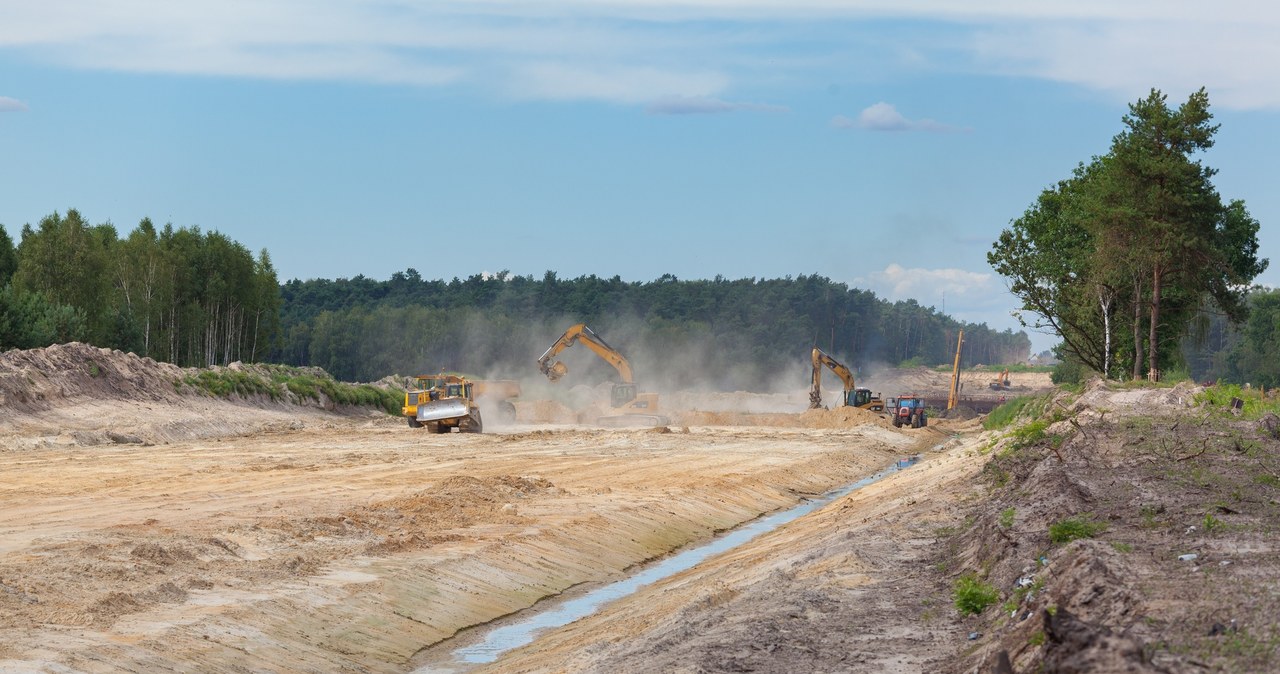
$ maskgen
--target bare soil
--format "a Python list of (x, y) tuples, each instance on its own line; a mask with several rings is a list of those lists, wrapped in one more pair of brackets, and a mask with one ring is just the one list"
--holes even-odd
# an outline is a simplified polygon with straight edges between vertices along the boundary
[[(895, 429), (863, 410), (805, 410), (805, 394), (664, 394), (671, 427), (609, 430), (576, 425), (582, 411), (554, 401), (521, 400), (516, 425), (479, 435), (416, 433), (398, 418), (317, 402), (213, 399), (173, 385), (184, 371), (126, 354), (70, 345), (0, 357), (0, 671), (405, 672), (445, 661), (449, 650), (504, 616), (623, 577), (639, 564), (918, 454), (920, 462), (797, 521), (548, 634), (481, 670), (509, 672), (792, 672), (1269, 671), (1277, 668), (1279, 598), (1274, 540), (1280, 517), (1280, 418), (1268, 426), (1200, 406), (1192, 389), (1112, 389), (1097, 384), (1081, 396), (1057, 394), (1049, 408), (1058, 421), (1036, 432), (982, 432), (980, 420), (935, 420), (925, 429)], [(961, 615), (952, 599), (957, 580), (968, 575), (992, 587), (996, 601), (976, 616)], [(885, 395), (924, 390), (949, 376), (925, 370), (899, 372)], [(1101, 525), (1088, 537), (1058, 543), (1050, 536), (1067, 519)], [(1023, 391), (1043, 391), (1048, 382), (1027, 379)]]

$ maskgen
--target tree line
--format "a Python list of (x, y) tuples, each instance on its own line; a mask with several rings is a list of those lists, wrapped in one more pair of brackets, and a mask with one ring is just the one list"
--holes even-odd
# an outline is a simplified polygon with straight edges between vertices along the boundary
[[(963, 323), (912, 300), (888, 302), (862, 290), (817, 275), (770, 279), (680, 280), (668, 274), (646, 283), (590, 275), (564, 280), (549, 270), (540, 278), (502, 273), (449, 280), (428, 279), (412, 268), (381, 282), (360, 276), (351, 279), (291, 281), (284, 284), (280, 361), (292, 365), (319, 365), (344, 380), (366, 381), (390, 373), (412, 374), (454, 369), (492, 376), (523, 376), (534, 370), (536, 358), (570, 325), (583, 321), (629, 359), (645, 382), (708, 386), (728, 390), (769, 388), (780, 375), (804, 382), (809, 350), (816, 344), (851, 366), (951, 363), (959, 329), (965, 329), (965, 364), (1016, 362), (1027, 359), (1031, 345), (1026, 333)], [(595, 371), (578, 381), (592, 383), (611, 374), (604, 365), (588, 357), (580, 366)]]
[(92, 225), (74, 208), (63, 215), (54, 212), (34, 226), (24, 225), (17, 245), (0, 224), (0, 348), (31, 348), (76, 340), (131, 352), (184, 366), (204, 366), (265, 359), (273, 350), (278, 334), (281, 306), (280, 285), (266, 249), (255, 257), (241, 244), (216, 231), (203, 232), (197, 227), (157, 227), (146, 218), (123, 239), (111, 223)]
[(1258, 224), (1241, 200), (1224, 201), (1211, 181), (1217, 171), (1203, 164), (1199, 155), (1213, 146), (1218, 126), (1211, 123), (1208, 95), (1202, 88), (1174, 109), (1158, 89), (1129, 106), (1122, 131), (1114, 137), (1107, 153), (1079, 165), (1070, 177), (1043, 191), (1024, 214), (1003, 231), (987, 256), (993, 268), (1008, 279), (1011, 291), (1021, 300), (1023, 325), (1052, 331), (1062, 338), (1062, 354), (1072, 363), (1112, 378), (1160, 379), (1165, 372), (1189, 370), (1182, 342), (1207, 314), (1221, 315), (1225, 326), (1239, 325), (1248, 317), (1250, 284), (1269, 264), (1258, 256)]

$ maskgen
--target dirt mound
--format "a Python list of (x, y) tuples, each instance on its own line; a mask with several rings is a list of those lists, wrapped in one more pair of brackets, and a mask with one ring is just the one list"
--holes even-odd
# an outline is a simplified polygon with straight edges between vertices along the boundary
[(1275, 633), (1276, 600), (1258, 600), (1258, 580), (1280, 572), (1270, 544), (1258, 546), (1258, 532), (1275, 527), (1276, 470), (1280, 444), (1260, 423), (1206, 410), (1189, 414), (1197, 387), (1116, 387), (1097, 380), (1079, 398), (1060, 392), (1049, 405), (1044, 419), (992, 435), (980, 490), (990, 492), (973, 509), (969, 526), (943, 540), (947, 552), (939, 560), (957, 577), (969, 574), (989, 584), (998, 595), (997, 606), (966, 620), (966, 630), (983, 634), (969, 654), (944, 666), (942, 672), (994, 671), (1003, 660), (1015, 671), (1191, 671), (1188, 666), (1218, 671), (1261, 671), (1274, 669), (1272, 645), (1263, 650), (1231, 649), (1232, 640)]
[(0, 355), (0, 407), (13, 411), (26, 412), (47, 410), (82, 398), (138, 401), (177, 401), (180, 397), (174, 386), (184, 372), (182, 368), (117, 350), (99, 348), (73, 341), (40, 349), (6, 351)]

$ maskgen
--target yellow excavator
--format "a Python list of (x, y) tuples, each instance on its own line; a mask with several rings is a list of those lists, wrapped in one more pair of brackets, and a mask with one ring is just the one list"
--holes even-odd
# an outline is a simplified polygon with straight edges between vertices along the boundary
[(810, 409), (822, 408), (821, 389), (821, 374), (824, 366), (832, 370), (842, 381), (844, 386), (841, 406), (849, 406), (883, 413), (884, 404), (880, 396), (872, 393), (870, 389), (856, 387), (854, 375), (849, 368), (815, 346), (811, 353), (812, 367), (812, 382), (810, 394)]
[(596, 423), (605, 426), (647, 425), (662, 426), (670, 423), (668, 418), (658, 413), (658, 395), (654, 393), (640, 393), (634, 380), (631, 366), (625, 357), (609, 345), (585, 324), (578, 323), (568, 328), (561, 336), (538, 360), (539, 370), (553, 382), (560, 380), (568, 371), (568, 366), (554, 358), (561, 352), (574, 344), (581, 343), (616, 369), (622, 381), (614, 384), (611, 390), (610, 405), (619, 414), (597, 418)]

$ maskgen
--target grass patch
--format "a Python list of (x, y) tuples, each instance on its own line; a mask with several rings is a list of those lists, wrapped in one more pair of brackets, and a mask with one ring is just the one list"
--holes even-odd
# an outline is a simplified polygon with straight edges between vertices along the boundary
[(1256, 420), (1268, 413), (1280, 414), (1280, 400), (1269, 400), (1264, 398), (1261, 391), (1256, 389), (1246, 389), (1236, 384), (1219, 384), (1207, 388), (1196, 395), (1195, 399), (1197, 403), (1203, 404), (1210, 409), (1223, 414), (1230, 414), (1232, 399), (1240, 399), (1243, 404), (1240, 417), (1249, 420)]
[(1003, 510), (1000, 514), (999, 523), (1002, 528), (1008, 529), (1012, 527), (1016, 514), (1016, 508), (1010, 507)]
[(980, 580), (974, 575), (965, 575), (958, 579), (953, 590), (953, 597), (956, 607), (962, 614), (969, 615), (979, 614), (998, 600), (998, 591), (991, 585)]
[(233, 370), (227, 368), (205, 369), (175, 381), (175, 389), (180, 390), (183, 385), (215, 397), (228, 398), (234, 395), (244, 397), (260, 395), (278, 401), (284, 399), (287, 391), (302, 400), (320, 400), (322, 395), (336, 404), (378, 408), (392, 415), (400, 415), (403, 398), (403, 391), (381, 388), (366, 384), (350, 384), (337, 381), (327, 375), (279, 365), (255, 365), (245, 369)]
[(1071, 517), (1050, 525), (1049, 530), (1049, 536), (1052, 543), (1067, 543), (1073, 540), (1094, 537), (1106, 530), (1106, 523), (1093, 520), (1091, 516), (1085, 516)]

